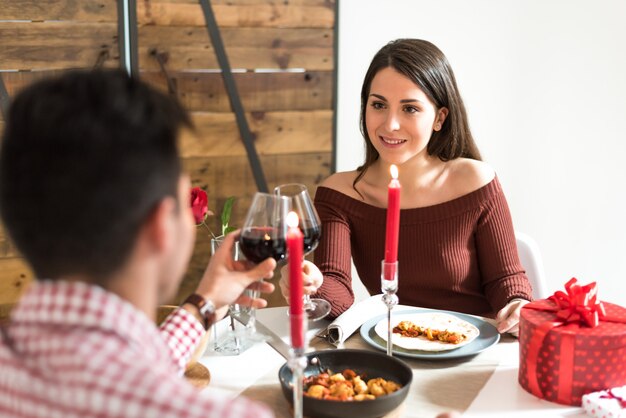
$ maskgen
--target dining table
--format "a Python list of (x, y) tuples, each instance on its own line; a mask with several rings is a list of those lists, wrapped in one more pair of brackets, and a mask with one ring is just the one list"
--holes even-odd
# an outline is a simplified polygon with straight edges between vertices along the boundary
[[(408, 365), (413, 373), (413, 380), (406, 399), (399, 407), (384, 417), (435, 417), (442, 412), (457, 411), (464, 417), (568, 417), (575, 418), (587, 416), (582, 408), (557, 404), (537, 398), (524, 390), (518, 383), (519, 345), (516, 338), (503, 334), (497, 343), (474, 355), (457, 358), (426, 359), (406, 357), (397, 357)], [(244, 396), (267, 404), (278, 418), (293, 417), (291, 405), (283, 395), (277, 372), (286, 361), (290, 339), (287, 307), (273, 307), (257, 310), (258, 331), (264, 334), (266, 340), (235, 356), (225, 356), (213, 350), (211, 341), (199, 362), (209, 369), (211, 376), (209, 385), (203, 389), (229, 397)], [(308, 323), (309, 351), (345, 349), (345, 348), (381, 351), (364, 339), (357, 330), (338, 347), (317, 335), (331, 323), (327, 319)], [(223, 320), (216, 324), (218, 337), (226, 332), (229, 321)], [(398, 311), (403, 307), (397, 306)]]

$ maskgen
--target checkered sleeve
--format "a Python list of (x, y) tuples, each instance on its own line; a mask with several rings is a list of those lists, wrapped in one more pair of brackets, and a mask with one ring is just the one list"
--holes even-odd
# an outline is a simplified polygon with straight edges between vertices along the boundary
[(178, 308), (167, 317), (160, 327), (160, 332), (170, 351), (172, 359), (180, 374), (184, 372), (185, 367), (190, 358), (193, 351), (196, 348), (205, 332), (203, 326), (192, 314), (181, 308)]

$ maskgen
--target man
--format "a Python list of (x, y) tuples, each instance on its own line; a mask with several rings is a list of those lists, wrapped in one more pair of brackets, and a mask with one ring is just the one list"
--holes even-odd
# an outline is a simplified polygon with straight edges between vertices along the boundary
[(6, 121), (0, 157), (0, 212), (7, 231), (38, 277), (12, 312), (11, 322), (0, 335), (0, 416), (37, 417), (266, 417), (272, 414), (263, 406), (242, 398), (227, 401), (211, 395), (210, 389), (200, 392), (183, 379), (182, 371), (196, 345), (214, 320), (224, 315), (229, 303), (239, 302), (264, 307), (263, 299), (250, 300), (241, 295), (250, 286), (265, 292), (273, 291), (273, 285), (256, 283), (259, 278), (271, 278), (276, 263), (271, 259), (252, 267), (233, 261), (230, 254), (235, 238), (231, 233), (209, 264), (195, 294), (167, 318), (160, 330), (154, 325), (157, 306), (174, 297), (194, 248), (195, 228), (189, 204), (190, 181), (182, 172), (176, 138), (193, 128), (189, 118), (178, 103), (120, 71), (75, 72), (31, 85), (15, 98)]

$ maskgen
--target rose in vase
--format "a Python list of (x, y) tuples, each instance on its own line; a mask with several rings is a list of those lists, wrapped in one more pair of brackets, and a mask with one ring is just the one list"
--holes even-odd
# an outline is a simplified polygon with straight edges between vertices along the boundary
[(209, 216), (213, 216), (215, 214), (208, 209), (208, 196), (205, 190), (199, 187), (195, 187), (191, 189), (190, 202), (195, 222), (197, 226), (203, 225), (208, 231), (213, 239), (218, 239), (237, 229), (229, 225), (232, 212), (232, 208), (235, 198), (232, 196), (227, 198), (225, 202), (220, 216), (221, 226), (221, 234), (216, 236), (206, 222)]

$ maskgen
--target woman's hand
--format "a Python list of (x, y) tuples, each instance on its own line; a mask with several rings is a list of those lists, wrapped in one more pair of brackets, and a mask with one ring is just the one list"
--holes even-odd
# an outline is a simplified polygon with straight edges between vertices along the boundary
[(530, 301), (523, 299), (512, 299), (505, 307), (500, 310), (496, 316), (497, 328), (499, 333), (508, 333), (518, 338), (519, 330), (519, 324), (521, 308)]
[[(303, 276), (303, 293), (309, 295), (316, 293), (318, 288), (323, 284), (323, 276), (320, 270), (312, 263), (304, 259), (302, 266)], [(281, 268), (281, 278), (279, 284), (282, 295), (289, 304), (289, 266), (287, 265)]]

